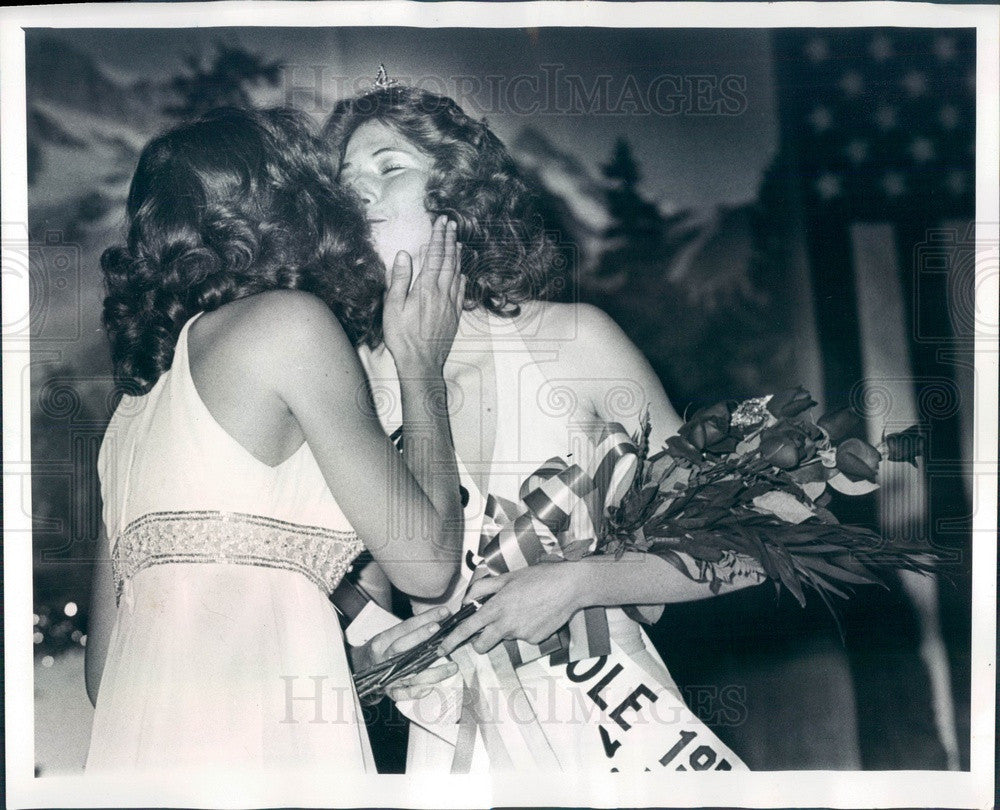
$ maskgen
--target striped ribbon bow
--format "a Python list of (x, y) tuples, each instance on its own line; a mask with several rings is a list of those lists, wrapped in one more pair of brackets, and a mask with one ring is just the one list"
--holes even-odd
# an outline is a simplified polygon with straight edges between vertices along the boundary
[[(550, 458), (520, 485), (518, 503), (491, 494), (487, 499), (479, 552), (481, 558), (474, 578), (505, 573), (540, 563), (564, 559), (576, 560), (593, 552), (605, 525), (607, 507), (618, 502), (631, 483), (637, 464), (637, 449), (628, 433), (617, 423), (599, 423), (589, 431), (577, 461), (571, 463), (560, 457)], [(504, 643), (514, 667), (549, 654), (553, 665), (609, 654), (611, 649), (605, 607), (589, 607), (575, 614), (565, 627), (538, 645), (518, 640), (509, 640)]]

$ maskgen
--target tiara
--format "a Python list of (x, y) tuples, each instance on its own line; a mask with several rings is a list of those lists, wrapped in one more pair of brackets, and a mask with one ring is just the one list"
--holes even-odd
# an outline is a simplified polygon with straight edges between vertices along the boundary
[(375, 79), (372, 83), (372, 89), (377, 90), (386, 89), (394, 86), (398, 84), (397, 80), (390, 78), (383, 63), (380, 63), (377, 75)]

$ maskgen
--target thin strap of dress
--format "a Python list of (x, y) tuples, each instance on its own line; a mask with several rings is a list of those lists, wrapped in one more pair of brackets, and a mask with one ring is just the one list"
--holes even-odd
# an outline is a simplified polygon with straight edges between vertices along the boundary
[(526, 388), (532, 377), (540, 386), (550, 384), (551, 380), (526, 341), (514, 320), (505, 323), (497, 316), (491, 314), (489, 318), (495, 373), (497, 381), (497, 431), (501, 431), (502, 420), (508, 417), (518, 423), (523, 415), (520, 411), (523, 405), (520, 401), (513, 409), (509, 401), (506, 408), (500, 394), (505, 390), (500, 384), (509, 385), (511, 380), (517, 380), (519, 384), (516, 391), (509, 393), (518, 398), (526, 389), (532, 399), (537, 400), (541, 388)]
[(188, 358), (188, 335), (191, 325), (200, 317), (204, 314), (204, 311), (199, 311), (189, 318), (182, 327), (177, 339), (175, 346), (174, 356), (171, 365), (171, 369), (177, 368), (179, 364), (183, 364), (185, 370), (190, 376), (190, 368)]
[(542, 373), (515, 323), (490, 314), (488, 320), (495, 378), (496, 402), (496, 421), (493, 457), (495, 462), (511, 462), (519, 459), (525, 429), (532, 429), (536, 420), (530, 419), (524, 422), (525, 408), (536, 407), (537, 396), (548, 379)]
[[(108, 538), (113, 547), (118, 533), (124, 530), (126, 526), (127, 506), (131, 488), (131, 477), (136, 455), (135, 447), (129, 455), (128, 465), (122, 485), (122, 494), (119, 500), (120, 507), (118, 525), (115, 537)], [(204, 313), (199, 311), (189, 318), (182, 327), (177, 339), (175, 346), (174, 356), (170, 368), (175, 368), (179, 358), (183, 357), (183, 363), (187, 366), (187, 334), (191, 324)]]

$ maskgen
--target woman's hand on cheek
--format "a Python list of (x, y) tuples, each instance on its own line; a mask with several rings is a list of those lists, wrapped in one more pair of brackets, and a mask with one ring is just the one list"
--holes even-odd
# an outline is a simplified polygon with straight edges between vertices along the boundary
[(461, 273), (461, 246), (456, 240), (457, 225), (441, 215), (435, 222), (430, 244), (421, 262), (420, 272), (414, 277), (412, 256), (401, 251), (395, 259), (384, 300), (383, 313), (383, 332), (385, 345), (399, 365), (429, 367), (439, 372), (446, 359), (456, 332), (464, 301), (465, 278)]
[(472, 647), (479, 653), (486, 653), (503, 639), (519, 639), (532, 643), (540, 643), (561, 628), (582, 605), (582, 568), (576, 563), (561, 562), (557, 563), (544, 563), (497, 576), (487, 577), (474, 582), (465, 601), (491, 596), (480, 609), (455, 629), (442, 643), (443, 650), (448, 653), (473, 636)]

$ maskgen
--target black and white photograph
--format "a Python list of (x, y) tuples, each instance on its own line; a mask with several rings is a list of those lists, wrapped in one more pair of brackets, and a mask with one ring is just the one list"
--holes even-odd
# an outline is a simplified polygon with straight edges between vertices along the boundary
[(220, 2), (38, 7), (2, 11), (5, 744), (9, 806), (688, 806), (993, 807), (995, 776), (998, 368), (1000, 11), (997, 6), (919, 3), (618, 3)]

